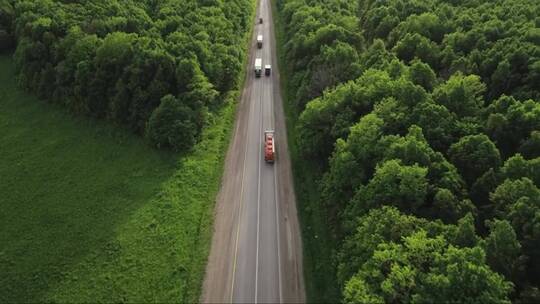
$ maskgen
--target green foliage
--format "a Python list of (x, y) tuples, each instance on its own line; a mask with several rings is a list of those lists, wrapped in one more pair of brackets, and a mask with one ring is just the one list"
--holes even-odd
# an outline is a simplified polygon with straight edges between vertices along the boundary
[(496, 146), (490, 140), (487, 136), (483, 134), (473, 135), (463, 137), (456, 143), (452, 145), (448, 151), (451, 160), (456, 166), (468, 183), (471, 184), (477, 179), (490, 169), (497, 169), (501, 164), (501, 159), (500, 154)]
[(369, 113), (382, 100), (386, 98), (393, 98), (404, 107), (400, 110), (406, 114), (409, 108), (428, 99), (427, 95), (423, 88), (402, 77), (394, 80), (385, 71), (369, 70), (356, 80), (339, 86), (334, 90), (326, 93), (321, 97), (314, 100), (307, 104), (306, 109), (302, 112), (299, 122), (300, 143), (307, 155), (312, 155), (322, 159), (329, 156), (334, 142), (339, 138), (345, 138), (349, 133), (349, 129), (360, 117)]
[(519, 151), (524, 157), (529, 158), (535, 158), (540, 157), (540, 131), (532, 131), (530, 137), (520, 146)]
[(424, 133), (430, 144), (436, 151), (446, 151), (451, 144), (455, 141), (457, 136), (460, 132), (457, 128), (458, 121), (456, 116), (443, 106), (430, 101), (426, 102), (420, 103), (414, 108), (412, 115), (418, 126), (422, 128)]
[(433, 94), (434, 100), (438, 103), (446, 107), (446, 108), (460, 117), (473, 116), (477, 116), (483, 105), (483, 95), (485, 91), (485, 86), (481, 81), (479, 77), (474, 75), (464, 76), (461, 74), (455, 74), (447, 82), (437, 87)]
[(456, 222), (460, 217), (469, 212), (476, 214), (477, 207), (468, 199), (460, 200), (458, 196), (450, 191), (449, 189), (443, 188), (438, 188), (435, 193), (435, 195), (433, 198), (433, 202), (430, 213), (432, 218), (438, 218), (442, 219), (447, 222)]
[(529, 258), (526, 269), (528, 278), (534, 282), (537, 282), (537, 275), (540, 269), (535, 259), (540, 253), (540, 248), (538, 245), (540, 241), (540, 191), (529, 178), (524, 177), (516, 180), (507, 179), (500, 185), (495, 190), (491, 195), (491, 199), (494, 203), (495, 213), (498, 217), (508, 220), (514, 229), (520, 242), (525, 256)]
[[(385, 88), (388, 81), (388, 76), (381, 73), (365, 74), (363, 83), (371, 85), (365, 87), (352, 82), (347, 83), (339, 87), (335, 90), (309, 103), (300, 118), (299, 126), (301, 139), (306, 139), (300, 144), (306, 149), (306, 154), (323, 155), (328, 155), (332, 149), (332, 144), (338, 137), (343, 136), (347, 133), (350, 122), (359, 116), (368, 112), (372, 104), (369, 96), (376, 95), (380, 96)], [(338, 123), (339, 125), (333, 126)]]
[(522, 271), (520, 263), (521, 245), (517, 239), (516, 233), (508, 221), (504, 220), (494, 220), (496, 221), (486, 223), (490, 230), (490, 234), (485, 240), (485, 250), (487, 257), (487, 261), (491, 268), (502, 274), (508, 279), (517, 279), (518, 271)]
[(485, 262), (485, 253), (480, 247), (468, 248), (457, 248), (450, 245), (447, 249), (443, 249), (442, 253), (430, 255), (428, 257), (434, 256), (433, 267), (420, 282), (420, 290), (417, 295), (413, 295), (413, 301), (419, 303), (451, 302), (468, 303), (510, 303), (509, 296), (514, 284), (504, 280), (502, 276), (491, 270)]
[(179, 158), (171, 153), (153, 149), (128, 131), (105, 122), (84, 118), (75, 119), (60, 107), (44, 103), (16, 88), (14, 66), (6, 55), (0, 58), (0, 128), (0, 193), (1, 250), (0, 259), (0, 303), (31, 302), (79, 303), (86, 302), (172, 302), (193, 303), (199, 299), (212, 233), (212, 212), (222, 173), (224, 155), (234, 120), (236, 94), (231, 94), (229, 102), (204, 131), (199, 142), (188, 155)]
[(540, 186), (540, 158), (536, 158), (531, 160), (525, 160), (520, 154), (516, 154), (516, 155), (508, 159), (504, 164), (501, 170), (501, 173), (504, 178), (514, 179), (518, 179), (524, 177), (528, 178), (534, 182), (536, 186)]
[(346, 230), (350, 229), (347, 223), (371, 208), (386, 204), (400, 206), (401, 210), (438, 218), (453, 222), (468, 212), (474, 212), (475, 208), (470, 201), (462, 199), (466, 192), (464, 184), (455, 167), (446, 160), (443, 155), (430, 148), (419, 127), (411, 126), (406, 136), (383, 136), (382, 127), (383, 121), (372, 113), (363, 117), (357, 125), (353, 126), (347, 141), (338, 140), (336, 149), (330, 161), (330, 166), (321, 183), (323, 196), (333, 212), (341, 214)]
[(371, 160), (375, 159), (381, 154), (377, 143), (380, 139), (382, 133), (380, 129), (383, 123), (375, 114), (370, 114), (363, 117), (360, 122), (351, 128), (351, 133), (347, 141), (339, 139), (336, 144), (336, 150), (333, 155), (331, 161), (331, 169), (326, 175), (322, 185), (324, 194), (329, 204), (342, 204), (351, 197), (358, 186), (368, 181), (374, 170), (376, 162)]
[[(539, 271), (537, 266), (538, 244), (538, 152), (540, 148), (538, 104), (539, 59), (536, 35), (538, 3), (530, 0), (508, 1), (475, 1), (473, 6), (462, 1), (354, 1), (280, 0), (278, 5), (286, 31), (285, 51), (294, 77), (289, 85), (298, 92), (294, 103), (300, 113), (297, 128), (301, 157), (324, 169), (320, 178), (321, 204), (329, 216), (338, 244), (338, 283), (343, 289), (343, 299), (347, 302), (439, 302), (456, 301), (505, 302), (510, 299), (536, 299)], [(406, 213), (457, 224), (454, 228), (432, 229), (428, 237), (416, 237), (429, 244), (449, 240), (451, 245), (441, 244), (438, 251), (427, 251), (433, 267), (415, 269), (413, 261), (401, 260), (408, 248), (385, 250), (383, 255), (392, 253), (392, 258), (374, 261), (372, 256), (379, 244), (394, 246), (401, 243), (400, 229), (409, 237), (414, 229), (387, 213), (370, 221), (364, 214), (385, 209), (384, 205), (391, 205)], [(320, 54), (339, 54), (352, 64), (330, 70)], [(381, 238), (374, 230), (380, 224), (395, 228), (395, 237)], [(492, 271), (497, 271), (515, 284), (514, 293), (510, 293), (510, 284)], [(372, 266), (361, 276), (363, 263)], [(369, 249), (359, 249), (357, 244), (368, 244)], [(379, 270), (383, 277), (372, 277)], [(362, 33), (360, 39), (352, 33)]]
[[(516, 148), (521, 144), (525, 145), (528, 138), (534, 134), (532, 132), (540, 130), (540, 104), (532, 100), (521, 102), (510, 96), (502, 96), (487, 108), (489, 114), (485, 128), (487, 134), (495, 140), (505, 155), (509, 156), (516, 152)], [(534, 143), (534, 138), (532, 140), (529, 145)]]
[[(7, 10), (3, 4), (0, 12), (13, 11), (12, 18), (4, 17), (4, 13), (0, 14), (0, 44), (7, 38), (1, 24), (8, 23), (18, 42), (15, 54), (20, 82), (26, 87), (36, 92), (39, 96), (65, 105), (74, 112), (118, 122), (139, 135), (152, 133), (155, 146), (168, 147), (185, 151), (193, 146), (204, 125), (200, 109), (208, 108), (214, 111), (222, 104), (223, 96), (236, 87), (244, 56), (243, 38), (249, 27), (249, 19), (254, 9), (254, 2), (250, 0), (216, 1), (136, 1), (130, 0), (92, 1), (13, 0), (13, 10)], [(162, 98), (170, 94), (183, 104), (184, 111), (175, 107), (163, 107), (158, 112), (162, 113), (164, 108), (192, 116), (183, 118), (184, 122), (162, 119), (160, 128), (149, 122), (152, 115), (159, 108)], [(182, 144), (167, 142), (173, 128), (181, 134), (189, 134)], [(168, 122), (176, 125), (164, 126)], [(154, 130), (147, 130), (150, 124)], [(157, 134), (160, 130), (166, 134)]]
[(13, 48), (14, 44), (14, 38), (12, 32), (12, 25), (14, 17), (14, 12), (13, 5), (7, 0), (0, 0), (0, 52)]
[(409, 62), (416, 58), (421, 60), (427, 63), (431, 66), (436, 67), (439, 65), (440, 50), (436, 43), (432, 42), (427, 38), (421, 35), (416, 33), (412, 34), (408, 32), (396, 45), (392, 50), (396, 55), (400, 59), (406, 62)]
[(462, 247), (472, 247), (476, 246), (479, 242), (479, 238), (476, 233), (476, 231), (473, 214), (469, 213), (462, 218), (458, 220), (457, 229), (450, 234), (449, 240), (455, 245)]
[[(279, 0), (277, 6), (285, 28), (284, 54), (290, 71), (288, 86), (296, 95), (288, 101), (298, 114), (296, 129), (299, 150), (297, 158), (321, 170), (314, 178), (319, 180), (319, 191), (309, 206), (320, 209), (311, 212), (328, 216), (328, 229), (335, 235), (336, 251), (349, 250), (351, 254), (338, 253), (338, 280), (345, 302), (441, 302), (456, 301), (503, 302), (512, 301), (533, 302), (539, 298), (538, 203), (540, 140), (540, 58), (538, 34), (540, 2), (532, 0), (416, 1), (363, 1)], [(349, 245), (348, 240), (361, 225), (357, 218), (388, 205), (397, 207), (403, 213), (456, 225), (451, 232), (439, 232), (452, 246), (443, 245), (437, 254), (460, 261), (464, 269), (455, 269), (437, 264), (441, 272), (425, 280), (416, 279), (432, 270), (424, 268), (416, 269), (408, 264), (398, 265), (394, 274), (390, 275), (392, 269), (381, 260), (373, 263), (370, 276), (380, 267), (384, 267), (384, 277), (375, 282), (354, 274), (370, 257)], [(472, 289), (465, 300), (455, 287), (464, 283), (482, 288)], [(503, 282), (493, 271), (505, 276), (516, 287), (510, 294), (508, 282)], [(388, 241), (376, 238), (374, 243), (399, 243), (399, 239)], [(432, 234), (427, 238), (438, 240), (440, 235)], [(507, 247), (496, 247), (503, 239)], [(338, 54), (345, 60), (338, 60), (331, 56)], [(458, 274), (466, 279), (454, 281)]]
[(344, 288), (343, 293), (343, 303), (374, 303), (381, 304), (386, 302), (381, 296), (370, 292), (369, 288), (364, 280), (356, 276), (354, 276), (349, 280)]
[(197, 139), (198, 134), (197, 131), (201, 129), (192, 120), (194, 116), (198, 116), (196, 112), (170, 94), (162, 98), (160, 106), (154, 111), (149, 121), (147, 136), (154, 145), (158, 147), (170, 147), (177, 151), (184, 151), (193, 146)]
[(338, 283), (342, 286), (351, 278), (364, 262), (371, 257), (379, 244), (385, 242), (400, 242), (403, 236), (409, 235), (421, 228), (427, 228), (428, 221), (412, 216), (400, 213), (395, 207), (384, 206), (380, 208), (373, 209), (366, 215), (359, 218), (354, 232), (349, 235), (345, 240), (341, 249), (338, 254)]
[(495, 205), (496, 210), (501, 211), (501, 216), (505, 216), (505, 213), (509, 211), (513, 207), (514, 203), (521, 199), (532, 200), (533, 204), (540, 199), (540, 191), (529, 178), (521, 178), (516, 180), (507, 179), (492, 193), (491, 198)]
[(349, 2), (339, 1), (322, 1), (318, 0), (306, 2), (300, 1), (283, 1), (278, 1), (284, 19), (286, 35), (290, 38), (285, 46), (288, 59), (293, 67), (293, 71), (299, 73), (292, 80), (295, 86), (299, 88), (297, 95), (297, 104), (303, 107), (307, 101), (321, 95), (326, 87), (332, 87), (338, 83), (353, 79), (360, 75), (358, 51), (362, 50), (364, 43), (363, 38), (356, 29), (355, 5), (354, 1)]
[(383, 205), (394, 205), (399, 209), (409, 211), (415, 213), (425, 202), (428, 190), (427, 169), (416, 165), (412, 166), (405, 166), (396, 160), (390, 160), (377, 167), (374, 176), (365, 187), (360, 187), (355, 194), (349, 206), (354, 211), (348, 211), (347, 215), (354, 218), (364, 213), (368, 210)]
[(512, 288), (512, 284), (504, 280), (502, 276), (490, 269), (485, 260), (485, 252), (479, 247), (461, 248), (450, 245), (443, 236), (429, 237), (426, 231), (418, 230), (404, 237), (397, 243), (387, 241), (378, 244), (371, 257), (365, 261), (359, 270), (347, 283), (345, 289), (345, 300), (349, 303), (361, 303), (366, 299), (376, 299), (382, 302), (407, 302), (422, 303), (447, 302), (474, 303), (478, 302), (487, 303), (510, 303), (508, 296)]
[(416, 84), (421, 86), (427, 91), (432, 91), (436, 83), (436, 75), (435, 73), (428, 64), (422, 62), (417, 60), (412, 63), (410, 67), (409, 73), (411, 81)]

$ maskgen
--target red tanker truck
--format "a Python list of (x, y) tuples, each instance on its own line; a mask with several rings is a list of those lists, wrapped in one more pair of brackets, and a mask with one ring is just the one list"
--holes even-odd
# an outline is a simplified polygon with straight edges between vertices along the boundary
[(273, 163), (275, 159), (275, 147), (274, 134), (274, 130), (266, 130), (264, 133), (264, 137), (265, 141), (264, 146), (264, 153), (265, 161), (269, 163)]

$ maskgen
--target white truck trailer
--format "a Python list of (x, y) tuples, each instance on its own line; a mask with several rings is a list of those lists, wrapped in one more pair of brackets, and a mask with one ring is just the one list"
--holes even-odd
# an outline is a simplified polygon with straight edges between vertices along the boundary
[(262, 72), (262, 59), (260, 58), (256, 58), (255, 60), (254, 69), (256, 77), (260, 77)]
[(263, 35), (260, 35), (260, 33), (257, 37), (257, 45), (259, 49), (262, 48), (263, 44)]

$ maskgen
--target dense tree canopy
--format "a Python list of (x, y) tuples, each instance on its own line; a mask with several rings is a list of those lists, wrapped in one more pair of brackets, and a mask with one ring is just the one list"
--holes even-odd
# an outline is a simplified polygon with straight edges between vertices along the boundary
[(14, 45), (13, 28), (14, 10), (13, 6), (11, 2), (7, 0), (0, 0), (0, 52), (7, 50), (13, 47)]
[(510, 302), (508, 297), (513, 285), (489, 267), (486, 251), (493, 245), (493, 239), (506, 237), (502, 229), (509, 229), (509, 241), (514, 240), (496, 257), (503, 257), (515, 261), (519, 252), (512, 229), (508, 226), (494, 228), (484, 247), (475, 235), (472, 217), (465, 217), (456, 225), (445, 225), (438, 221), (433, 222), (412, 216), (405, 216), (394, 208), (384, 207), (380, 209), (374, 209), (366, 215), (358, 219), (358, 229), (345, 240), (343, 248), (338, 255), (340, 284), (344, 284), (344, 301), (348, 303), (404, 303), (408, 302), (427, 303), (451, 302), (492, 303)]
[(432, 0), (347, 1), (335, 0), (278, 0), (278, 8), (285, 25), (286, 58), (292, 74), (290, 86), (297, 93), (293, 102), (299, 117), (297, 125), (300, 154), (323, 172), (319, 175), (321, 205), (326, 210), (337, 245), (337, 274), (344, 301), (353, 303), (380, 302), (477, 302), (540, 301), (540, 223), (540, 164), (540, 17), (540, 2), (533, 0), (492, 0), (454, 1)]
[(38, 93), (41, 97), (63, 104), (74, 112), (108, 119), (126, 126), (135, 132), (145, 135), (158, 147), (170, 147), (177, 150), (188, 150), (196, 141), (205, 122), (206, 112), (219, 106), (221, 97), (236, 86), (244, 55), (243, 41), (255, 3), (250, 0), (215, 1), (177, 0), (152, 1), (116, 0), (106, 1), (2, 0), (0, 4), (0, 50), (14, 36), (17, 42), (15, 57), (22, 85)]

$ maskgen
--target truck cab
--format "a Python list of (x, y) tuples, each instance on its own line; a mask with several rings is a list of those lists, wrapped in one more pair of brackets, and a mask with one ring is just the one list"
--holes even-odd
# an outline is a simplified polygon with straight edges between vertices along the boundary
[(255, 60), (254, 69), (256, 77), (260, 77), (262, 72), (262, 59), (260, 58), (256, 58)]
[(265, 74), (266, 76), (270, 76), (271, 72), (271, 65), (265, 65)]
[(259, 34), (257, 37), (257, 45), (259, 49), (262, 48), (263, 44), (263, 36)]

